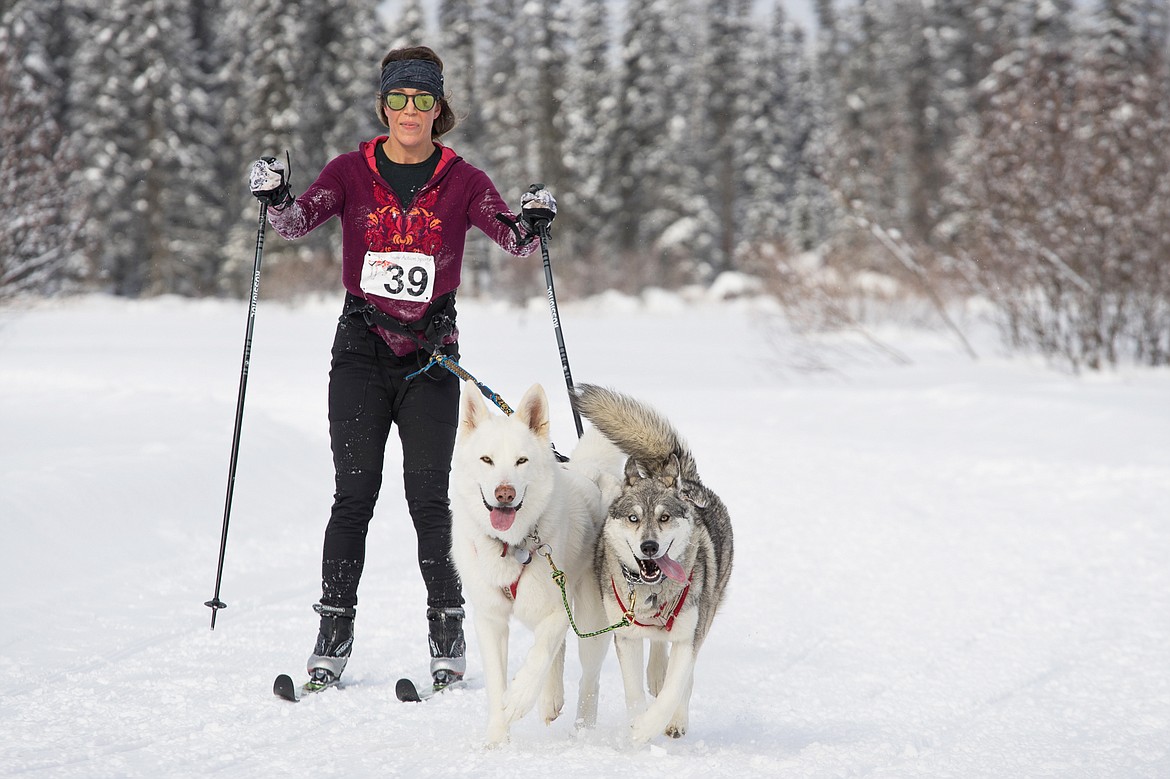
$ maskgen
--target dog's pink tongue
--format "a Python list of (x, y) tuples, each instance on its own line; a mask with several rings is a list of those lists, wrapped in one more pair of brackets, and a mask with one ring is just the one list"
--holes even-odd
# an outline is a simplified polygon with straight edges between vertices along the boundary
[(660, 569), (668, 578), (680, 583), (686, 583), (687, 577), (685, 572), (679, 563), (670, 558), (668, 555), (664, 554), (655, 561)]
[(494, 529), (501, 531), (506, 531), (511, 527), (515, 519), (516, 509), (511, 507), (499, 507), (490, 509), (490, 520)]

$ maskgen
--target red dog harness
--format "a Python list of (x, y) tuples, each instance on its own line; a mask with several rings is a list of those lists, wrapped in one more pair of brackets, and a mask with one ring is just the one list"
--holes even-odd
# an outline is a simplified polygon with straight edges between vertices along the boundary
[[(503, 588), (504, 592), (511, 600), (515, 600), (520, 579), (526, 569), (526, 567), (531, 560), (531, 553), (522, 547), (510, 547), (506, 542), (502, 542), (503, 546), (500, 557), (505, 557), (508, 553), (509, 548), (518, 549), (522, 549), (526, 552), (527, 560), (521, 560), (521, 569), (520, 573), (515, 580), (509, 585)], [(517, 559), (520, 559), (518, 555)]]
[[(674, 607), (664, 622), (660, 625), (643, 623), (636, 620), (632, 621), (634, 625), (645, 627), (660, 627), (668, 632), (672, 629), (675, 618), (682, 609), (688, 595), (693, 574), (692, 573), (686, 586), (682, 591)], [(619, 594), (614, 578), (611, 575), (611, 584), (613, 592), (619, 606), (624, 613), (628, 611)], [(667, 604), (663, 604), (652, 618), (661, 622), (663, 614), (667, 608)]]

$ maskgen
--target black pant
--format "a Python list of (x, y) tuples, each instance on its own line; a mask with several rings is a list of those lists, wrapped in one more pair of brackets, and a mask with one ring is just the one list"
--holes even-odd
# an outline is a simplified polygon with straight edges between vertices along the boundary
[[(329, 417), (336, 486), (331, 516), (325, 532), (322, 565), (322, 604), (350, 608), (357, 604), (357, 590), (364, 565), (367, 530), (381, 486), (385, 449), (392, 425), (397, 424), (402, 447), (405, 496), (417, 536), (419, 567), (428, 592), (428, 606), (438, 608), (463, 605), (459, 579), (450, 558), (451, 521), (448, 496), (449, 473), (458, 419), (459, 380), (439, 364), (408, 381), (406, 377), (427, 363), (428, 353), (420, 352), (400, 358), (360, 320), (342, 317), (333, 345), (329, 387)], [(452, 346), (444, 350), (457, 356)]]

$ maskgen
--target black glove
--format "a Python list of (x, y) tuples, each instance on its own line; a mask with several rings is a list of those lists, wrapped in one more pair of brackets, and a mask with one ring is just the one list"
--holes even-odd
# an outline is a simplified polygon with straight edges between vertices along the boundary
[(288, 178), (288, 171), (285, 163), (274, 157), (266, 156), (253, 163), (250, 173), (249, 181), (251, 193), (261, 202), (278, 210), (282, 209), (292, 202), (292, 198)]
[(521, 197), (521, 212), (519, 218), (520, 225), (526, 230), (529, 235), (543, 235), (547, 236), (551, 234), (550, 226), (557, 213), (556, 201), (551, 192), (544, 188), (544, 184), (534, 184)]

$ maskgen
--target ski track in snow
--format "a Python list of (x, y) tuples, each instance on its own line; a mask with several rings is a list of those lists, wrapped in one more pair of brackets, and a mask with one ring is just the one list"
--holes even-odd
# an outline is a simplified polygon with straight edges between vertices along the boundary
[[(399, 704), (393, 682), (426, 671), (425, 599), (402, 493), (396, 437), (390, 441), (386, 483), (373, 524), (347, 685), (293, 705), (271, 696), (276, 673), (300, 675), (315, 635), (320, 543), (333, 491), (324, 402), (329, 350), (340, 299), (289, 306), (264, 300), (258, 311), (236, 485), (217, 628), (208, 630), (217, 559), (247, 303), (88, 297), (0, 310), (0, 523), (6, 545), (0, 576), (5, 602), (0, 630), (0, 775), (25, 777), (514, 776), (833, 777), (1170, 777), (1170, 371), (1129, 368), (1080, 378), (1001, 352), (988, 328), (971, 324), (980, 360), (968, 360), (945, 333), (887, 324), (873, 332), (912, 362), (901, 366), (859, 340), (796, 338), (764, 306), (691, 302), (663, 293), (639, 303), (615, 295), (560, 306), (574, 378), (615, 387), (655, 404), (687, 435), (706, 481), (728, 503), (737, 535), (730, 595), (698, 660), (689, 734), (631, 747), (615, 655), (606, 658), (598, 728), (575, 732), (576, 654), (570, 641), (564, 715), (548, 728), (530, 713), (502, 749), (484, 748), (486, 704), (474, 634), (468, 622), (470, 686), (421, 705)], [(523, 309), (461, 300), (462, 365), (508, 400), (539, 380), (552, 400), (554, 443), (574, 435), (548, 310), (540, 300)], [(513, 669), (529, 643), (519, 628), (511, 639)], [(814, 351), (831, 371), (799, 371)]]

